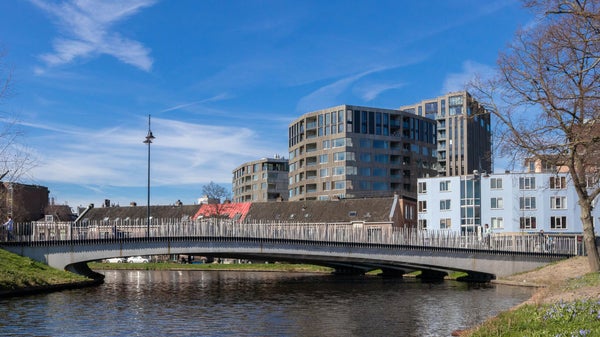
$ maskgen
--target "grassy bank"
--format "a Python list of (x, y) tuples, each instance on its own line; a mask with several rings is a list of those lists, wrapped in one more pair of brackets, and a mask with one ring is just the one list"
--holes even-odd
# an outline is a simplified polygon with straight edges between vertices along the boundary
[(55, 269), (44, 264), (0, 249), (0, 295), (4, 295), (20, 291), (47, 288), (52, 288), (63, 285), (70, 285), (82, 282), (90, 282), (88, 278), (68, 272)]
[[(586, 264), (585, 259), (575, 258), (531, 272), (530, 280), (536, 279), (538, 285), (543, 285), (529, 301), (509, 311), (503, 313), (487, 321), (477, 328), (464, 332), (459, 336), (474, 337), (503, 336), (507, 337), (518, 336), (545, 336), (560, 337), (583, 336), (600, 336), (600, 273), (589, 273), (578, 275), (572, 264)], [(520, 284), (526, 283), (527, 276), (523, 276)]]
[(162, 263), (143, 263), (139, 264), (133, 263), (104, 263), (92, 262), (87, 265), (93, 270), (119, 270), (123, 269), (152, 270), (225, 270), (248, 271), (268, 271), (291, 272), (313, 272), (317, 273), (322, 272), (328, 273), (333, 271), (333, 269), (314, 265), (302, 264), (271, 263), (267, 264), (258, 263), (250, 264), (216, 264), (212, 263), (200, 264), (183, 264), (166, 262)]

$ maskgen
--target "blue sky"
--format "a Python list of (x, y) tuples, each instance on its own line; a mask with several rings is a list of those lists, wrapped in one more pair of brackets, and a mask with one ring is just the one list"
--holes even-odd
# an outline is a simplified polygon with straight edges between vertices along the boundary
[[(532, 17), (517, 1), (504, 0), (358, 1), (251, 1), (141, 0), (127, 1), (76, 1), (8, 0), (0, 1), (0, 43), (5, 53), (3, 62), (13, 68), (13, 95), (0, 103), (1, 117), (16, 116), (25, 135), (18, 140), (37, 163), (20, 182), (47, 186), (56, 203), (76, 206), (102, 203), (105, 198), (119, 205), (146, 204), (147, 168), (147, 147), (144, 143), (150, 113), (155, 140), (151, 147), (151, 204), (194, 203), (201, 194), (202, 186), (212, 181), (230, 188), (233, 169), (244, 162), (277, 154), (287, 157), (287, 126), (301, 114), (341, 104), (395, 108), (463, 88), (464, 83), (475, 73), (492, 73), (498, 53), (512, 38), (517, 28), (530, 24)], [(496, 165), (497, 172), (505, 169)]]

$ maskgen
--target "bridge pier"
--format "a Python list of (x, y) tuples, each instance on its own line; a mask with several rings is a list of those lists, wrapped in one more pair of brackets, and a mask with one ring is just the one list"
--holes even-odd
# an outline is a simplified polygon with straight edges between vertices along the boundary
[(469, 272), (466, 276), (460, 277), (456, 280), (461, 281), (468, 282), (485, 283), (489, 282), (494, 279), (495, 279), (495, 276), (491, 274), (474, 272)]
[(382, 272), (381, 276), (383, 277), (396, 278), (403, 278), (403, 275), (407, 273), (406, 272), (405, 270), (397, 269), (385, 268), (381, 268)]
[(71, 264), (66, 266), (64, 270), (71, 272), (81, 275), (85, 276), (99, 282), (103, 282), (105, 276), (90, 269), (87, 263), (88, 262), (81, 262), (79, 263)]
[(422, 270), (420, 275), (416, 276), (423, 281), (432, 282), (440, 281), (444, 281), (445, 276), (449, 275), (445, 272), (436, 270), (435, 270), (426, 269)]

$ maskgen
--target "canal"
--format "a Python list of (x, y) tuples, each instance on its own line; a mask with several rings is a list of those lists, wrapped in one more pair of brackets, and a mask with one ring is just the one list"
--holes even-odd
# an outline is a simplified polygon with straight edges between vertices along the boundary
[(107, 278), (102, 286), (18, 298), (0, 299), (0, 336), (258, 336), (450, 336), (452, 331), (473, 326), (498, 313), (526, 300), (531, 295), (532, 289), (497, 285), (475, 285), (451, 281), (436, 283), (425, 283), (412, 279), (383, 278), (372, 276), (342, 276), (273, 272), (195, 271), (129, 271), (101, 271)]

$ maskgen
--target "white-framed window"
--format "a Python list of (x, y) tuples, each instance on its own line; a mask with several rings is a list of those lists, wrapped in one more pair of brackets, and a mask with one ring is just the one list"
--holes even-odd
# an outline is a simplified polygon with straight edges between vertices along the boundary
[(519, 180), (519, 189), (524, 190), (531, 190), (535, 189), (535, 177), (520, 177)]
[(494, 197), (492, 198), (491, 199), (491, 209), (502, 209), (503, 207), (503, 198), (501, 197)]
[(451, 218), (444, 218), (440, 219), (440, 229), (450, 229), (451, 227)]
[(427, 212), (427, 201), (421, 200), (422, 201), (418, 201), (418, 212), (421, 213)]
[(451, 201), (450, 199), (446, 199), (444, 200), (440, 200), (440, 210), (450, 210), (451, 206)]
[(425, 182), (418, 182), (418, 193), (423, 194), (427, 193), (427, 183)]
[(554, 177), (550, 177), (549, 181), (550, 189), (566, 189), (566, 177), (562, 176), (556, 176)]
[(504, 228), (504, 224), (503, 217), (492, 217), (491, 220), (491, 228), (494, 229), (500, 229)]
[(452, 183), (448, 180), (444, 180), (446, 181), (440, 181), (440, 191), (449, 191), (450, 189), (450, 183)]
[(490, 181), (490, 188), (493, 189), (501, 189), (503, 188), (502, 183), (502, 178), (491, 178)]
[(564, 196), (553, 196), (550, 198), (551, 204), (551, 209), (566, 209), (567, 207), (566, 197)]
[(519, 200), (520, 210), (529, 210), (536, 209), (536, 198), (534, 197), (520, 197)]
[(527, 216), (525, 217), (520, 217), (520, 229), (535, 229), (537, 225), (536, 217), (531, 216)]
[(567, 217), (565, 216), (551, 216), (550, 221), (550, 225), (551, 229), (566, 229), (567, 227)]

